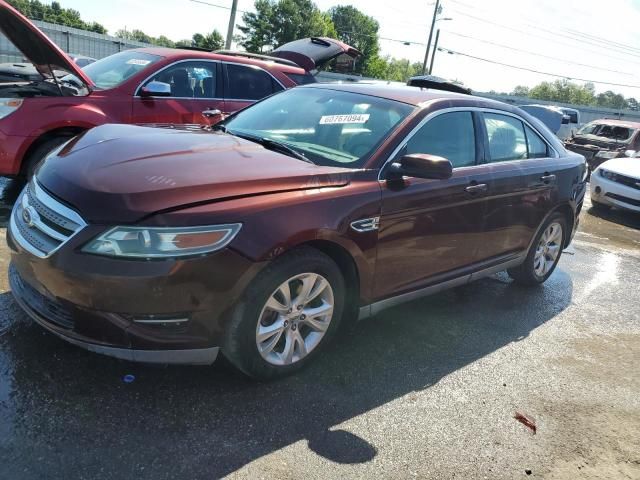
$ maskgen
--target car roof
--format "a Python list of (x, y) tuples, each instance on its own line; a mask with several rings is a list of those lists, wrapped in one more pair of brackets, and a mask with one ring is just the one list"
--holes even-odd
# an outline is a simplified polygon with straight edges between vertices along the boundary
[(485, 98), (435, 89), (395, 84), (379, 83), (356, 82), (346, 84), (333, 83), (329, 84), (325, 83), (316, 83), (307, 85), (299, 88), (321, 88), (369, 95), (396, 101), (416, 106), (420, 106), (435, 100), (441, 100), (454, 99), (468, 106), (474, 106), (482, 108), (493, 108), (513, 112), (517, 111), (514, 107), (505, 103)]
[(204, 51), (175, 48), (155, 47), (133, 49), (136, 51), (164, 57), (170, 59), (180, 60), (181, 59), (201, 59), (225, 61), (241, 64), (254, 65), (269, 70), (278, 70), (287, 73), (303, 74), (307, 72), (303, 68), (291, 66), (271, 61), (257, 59), (238, 56), (233, 56)]
[(640, 129), (640, 122), (636, 122), (623, 120), (612, 119), (608, 119), (598, 119), (593, 121), (592, 123), (603, 124), (608, 125), (625, 127), (635, 129)]

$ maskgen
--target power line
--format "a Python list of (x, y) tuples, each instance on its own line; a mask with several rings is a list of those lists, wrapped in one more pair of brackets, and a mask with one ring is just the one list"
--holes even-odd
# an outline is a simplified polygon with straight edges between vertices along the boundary
[(585, 82), (599, 84), (640, 89), (640, 85), (633, 85), (610, 82), (582, 78), (542, 71), (526, 67), (517, 66), (475, 56), (453, 50), (443, 47), (439, 47), (438, 50), (443, 52), (462, 56), (485, 62), (503, 66), (510, 68), (527, 71), (534, 73), (572, 80), (582, 81)]
[[(227, 10), (231, 10), (231, 7), (229, 7), (204, 1), (202, 0), (190, 0), (191, 2), (205, 5), (213, 7)], [(243, 10), (237, 9), (238, 12), (244, 13), (248, 13), (249, 12)]]
[[(585, 33), (559, 24), (554, 25), (564, 33), (562, 33), (542, 27), (537, 24), (534, 25), (529, 22), (521, 22), (529, 27), (548, 32), (554, 35), (563, 37), (582, 42), (587, 39), (591, 45), (597, 46), (599, 48), (604, 48), (599, 44), (604, 43), (612, 45), (617, 48), (626, 50), (640, 55), (640, 48), (634, 47), (602, 37)], [(477, 11), (477, 6), (462, 2), (458, 0), (452, 0), (454, 3)], [(549, 17), (538, 17), (540, 20), (545, 22), (545, 25), (553, 27), (553, 24), (549, 24)], [(584, 37), (581, 39), (576, 39), (574, 36)], [(527, 20), (531, 20), (531, 16), (527, 16)], [(592, 43), (595, 41), (599, 42), (596, 44)], [(619, 53), (629, 54), (625, 52), (621, 52)]]
[(474, 40), (475, 41), (496, 46), (498, 47), (507, 49), (540, 57), (554, 60), (598, 70), (622, 74), (629, 76), (633, 76), (631, 73), (598, 67), (587, 64), (572, 61), (542, 54), (526, 50), (516, 48), (506, 45), (462, 34), (455, 32), (447, 31), (447, 35), (452, 35)]
[[(557, 40), (552, 39), (547, 36), (525, 31), (520, 29), (499, 23), (458, 10), (454, 8), (455, 12), (460, 15), (499, 27), (504, 29), (513, 31), (517, 33), (540, 38), (547, 41), (551, 41), (557, 44), (567, 46), (571, 48), (577, 48), (576, 45), (569, 44), (565, 42), (561, 42)], [(629, 63), (639, 63), (637, 62), (633, 62), (627, 59), (608, 55), (607, 58), (611, 59), (615, 59)], [(582, 44), (580, 49), (584, 51), (589, 51), (598, 55), (605, 55), (601, 52), (594, 52), (593, 50), (584, 48)], [(640, 58), (640, 56), (625, 52), (616, 52), (628, 56)], [(609, 51), (606, 46), (596, 45), (596, 47), (606, 49), (608, 53)], [(573, 41), (582, 43), (584, 40), (572, 38)], [(538, 30), (544, 30), (540, 28), (534, 27)], [(553, 34), (557, 35), (555, 32), (549, 31)]]

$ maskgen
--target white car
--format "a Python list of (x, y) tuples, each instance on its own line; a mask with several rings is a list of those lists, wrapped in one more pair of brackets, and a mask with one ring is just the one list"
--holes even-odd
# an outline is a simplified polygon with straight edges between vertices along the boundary
[(591, 175), (590, 184), (591, 201), (594, 207), (603, 206), (609, 207), (613, 206), (632, 211), (640, 212), (640, 158), (634, 157), (622, 157), (606, 161), (597, 168)]

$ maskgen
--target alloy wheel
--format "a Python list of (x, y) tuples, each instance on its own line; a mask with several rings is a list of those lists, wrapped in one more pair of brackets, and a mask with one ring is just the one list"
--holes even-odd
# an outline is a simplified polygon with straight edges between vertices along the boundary
[(292, 364), (301, 360), (311, 353), (318, 345), (326, 333), (332, 320), (334, 307), (334, 296), (332, 288), (326, 278), (316, 273), (303, 273), (290, 278), (281, 284), (269, 297), (260, 314), (256, 329), (256, 344), (261, 357), (270, 364), (282, 366)]
[(541, 237), (537, 246), (534, 258), (534, 272), (539, 277), (543, 277), (552, 269), (556, 262), (560, 253), (562, 247), (563, 233), (561, 224), (557, 222), (552, 222), (545, 230)]

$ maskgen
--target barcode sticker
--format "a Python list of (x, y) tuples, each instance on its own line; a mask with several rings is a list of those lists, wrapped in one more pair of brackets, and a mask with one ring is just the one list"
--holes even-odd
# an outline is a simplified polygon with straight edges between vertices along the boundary
[(342, 115), (334, 115), (322, 116), (319, 123), (320, 125), (343, 124), (363, 124), (367, 122), (371, 114), (344, 114)]
[(150, 63), (150, 60), (140, 59), (135, 59), (135, 58), (127, 61), (126, 63), (130, 65), (146, 66), (147, 65)]

